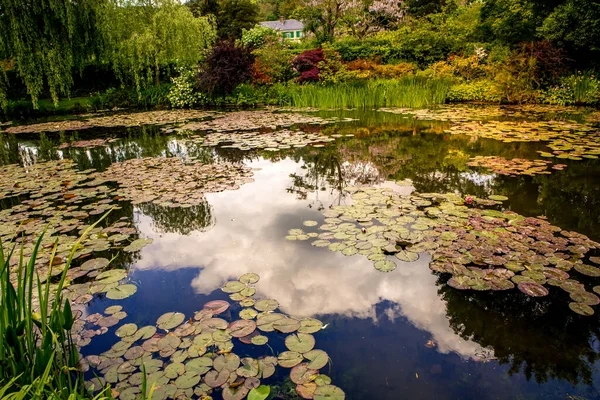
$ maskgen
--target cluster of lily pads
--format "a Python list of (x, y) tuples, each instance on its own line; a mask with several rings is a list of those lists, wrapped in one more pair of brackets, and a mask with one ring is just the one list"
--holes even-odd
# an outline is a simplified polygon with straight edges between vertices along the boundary
[(187, 138), (192, 142), (197, 143), (203, 146), (215, 146), (226, 143), (222, 148), (235, 148), (240, 150), (261, 149), (269, 151), (276, 151), (281, 149), (300, 148), (309, 145), (313, 147), (323, 147), (325, 143), (332, 142), (336, 138), (313, 133), (296, 130), (278, 130), (280, 131), (264, 132), (228, 133), (230, 132), (216, 133), (210, 133), (206, 135), (194, 135)]
[(63, 149), (71, 147), (76, 148), (91, 148), (104, 146), (108, 143), (111, 143), (119, 140), (115, 138), (109, 139), (105, 139), (97, 138), (99, 139), (84, 140), (69, 142), (65, 142), (58, 146), (58, 149)]
[(10, 134), (26, 133), (55, 132), (64, 131), (83, 130), (101, 127), (105, 128), (114, 127), (132, 127), (144, 125), (162, 125), (187, 122), (187, 121), (207, 118), (213, 115), (212, 113), (200, 110), (160, 110), (156, 111), (151, 111), (100, 116), (96, 115), (83, 115), (81, 119), (75, 119), (32, 124), (28, 125), (11, 126), (3, 130)]
[[(204, 131), (220, 132), (243, 131), (254, 131), (262, 129), (270, 129), (274, 130), (282, 128), (287, 128), (297, 124), (324, 125), (340, 121), (338, 118), (323, 118), (306, 114), (294, 113), (279, 113), (266, 110), (260, 111), (244, 111), (232, 112), (216, 115), (211, 120), (195, 122), (191, 122), (177, 128), (176, 131), (195, 131), (199, 130)], [(167, 129), (167, 133), (173, 130)]]
[[(94, 170), (76, 171), (73, 162), (64, 160), (40, 163), (26, 168), (14, 165), (0, 167), (0, 197), (15, 204), (0, 211), (0, 241), (6, 248), (14, 243), (23, 248), (24, 257), (29, 257), (39, 236), (45, 232), (37, 258), (38, 272), (43, 282), (49, 274), (59, 274), (65, 261), (79, 237), (91, 225), (87, 220), (94, 216), (99, 216), (114, 208), (119, 208), (118, 202), (110, 196), (113, 189), (93, 179)], [(114, 247), (122, 248), (128, 246), (132, 237), (137, 235), (137, 230), (126, 221), (120, 219), (107, 226), (94, 228), (80, 244), (74, 255), (74, 259), (88, 257), (94, 252), (102, 252)], [(51, 273), (49, 263), (55, 241), (57, 246)], [(14, 252), (10, 265), (18, 265), (18, 252)], [(69, 271), (74, 277), (77, 272)]]
[[(97, 376), (88, 384), (94, 391), (108, 383), (114, 385), (114, 391), (121, 400), (136, 399), (141, 392), (144, 368), (148, 387), (155, 385), (153, 399), (207, 397), (216, 392), (225, 400), (243, 399), (275, 373), (277, 366), (290, 369), (290, 380), (296, 384), (296, 391), (302, 398), (322, 400), (343, 400), (346, 396), (341, 389), (331, 384), (331, 378), (318, 372), (329, 363), (329, 357), (324, 351), (315, 349), (315, 334), (323, 328), (323, 322), (312, 318), (297, 319), (278, 312), (279, 303), (272, 299), (257, 300), (253, 298), (256, 291), (253, 285), (259, 280), (258, 274), (248, 273), (233, 281), (228, 281), (222, 288), (230, 297), (234, 304), (224, 300), (212, 300), (191, 317), (178, 312), (169, 312), (159, 317), (155, 325), (140, 327), (133, 323), (122, 324), (114, 333), (121, 339), (103, 354), (86, 356), (81, 363), (84, 369), (93, 368)], [(255, 358), (246, 355), (243, 345), (266, 346), (270, 336), (286, 334), (284, 342), (287, 349), (276, 356), (268, 355)], [(123, 312), (120, 308), (113, 306), (105, 311), (108, 316), (97, 315), (89, 316), (87, 321), (103, 327), (118, 320), (115, 315)]]
[(596, 159), (600, 154), (600, 132), (590, 125), (561, 121), (539, 121), (535, 122), (523, 121), (518, 122), (512, 121), (496, 121), (480, 122), (460, 122), (450, 127), (446, 132), (453, 134), (461, 134), (498, 140), (506, 143), (513, 142), (528, 142), (549, 141), (548, 146), (553, 152), (539, 152), (544, 157), (556, 157), (561, 159), (580, 160), (584, 158)]
[[(348, 256), (359, 254), (367, 256), (379, 271), (390, 272), (398, 267), (394, 259), (407, 263), (417, 261), (422, 253), (428, 253), (433, 257), (429, 266), (433, 271), (452, 274), (448, 284), (458, 289), (489, 290), (508, 290), (517, 286), (523, 292), (531, 296), (543, 296), (549, 294), (546, 285), (558, 287), (569, 293), (573, 301), (570, 305), (571, 309), (579, 314), (590, 315), (594, 312), (590, 306), (600, 303), (600, 298), (588, 291), (579, 280), (585, 277), (600, 277), (600, 262), (597, 256), (600, 245), (579, 233), (566, 231), (552, 225), (543, 218), (527, 218), (510, 211), (501, 211), (488, 207), (497, 205), (508, 198), (498, 195), (483, 199), (472, 197), (462, 198), (456, 194), (414, 193), (404, 196), (389, 189), (360, 187), (350, 187), (345, 190), (352, 193), (353, 205), (333, 207), (324, 212), (324, 225), (315, 221), (304, 221), (305, 228), (318, 227), (319, 232), (306, 232), (302, 229), (289, 230), (287, 240), (313, 240), (312, 246), (325, 247)], [(592, 290), (600, 294), (600, 285)]]
[(205, 164), (197, 160), (193, 160), (186, 162), (178, 158), (159, 158), (150, 158), (132, 159), (118, 163), (113, 163), (105, 172), (98, 174), (96, 179), (102, 181), (116, 181), (121, 186), (113, 193), (124, 199), (132, 201), (133, 204), (151, 202), (162, 206), (175, 207), (189, 207), (200, 204), (204, 201), (204, 194), (237, 189), (245, 183), (252, 182), (252, 169), (246, 166), (227, 163), (213, 164)]
[(439, 106), (434, 109), (387, 108), (380, 108), (379, 111), (397, 114), (403, 114), (410, 115), (419, 120), (451, 121), (454, 122), (475, 121), (487, 120), (497, 118), (527, 119), (528, 118), (543, 118), (559, 116), (573, 116), (575, 115), (583, 117), (589, 122), (593, 122), (597, 118), (596, 114), (580, 108), (572, 107), (544, 105), (534, 104), (536, 105), (502, 106), (457, 105), (447, 106)]
[(551, 174), (551, 172), (547, 170), (550, 167), (555, 170), (561, 170), (567, 166), (563, 164), (558, 164), (552, 165), (552, 162), (541, 160), (530, 160), (518, 158), (511, 159), (509, 160), (502, 157), (490, 156), (475, 156), (466, 164), (470, 166), (483, 167), (490, 170), (495, 173), (512, 176), (521, 175)]

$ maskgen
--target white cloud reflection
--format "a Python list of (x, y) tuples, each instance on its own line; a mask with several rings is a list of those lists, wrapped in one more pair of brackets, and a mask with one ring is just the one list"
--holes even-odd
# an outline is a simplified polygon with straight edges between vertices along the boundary
[[(340, 314), (344, 316), (373, 319), (376, 324), (375, 306), (383, 300), (397, 303), (384, 313), (392, 319), (404, 316), (417, 327), (430, 332), (441, 353), (454, 352), (466, 358), (476, 358), (476, 354), (481, 353), (481, 347), (472, 341), (465, 341), (452, 330), (446, 316), (446, 304), (438, 296), (435, 277), (427, 267), (429, 258), (424, 256), (417, 263), (401, 265), (394, 271), (386, 274), (375, 270), (364, 256), (346, 257), (339, 253), (313, 247), (307, 242), (291, 242), (284, 239), (286, 229), (301, 227), (302, 220), (320, 217), (320, 213), (306, 207), (313, 199), (299, 200), (285, 190), (292, 183), (289, 175), (293, 173), (302, 174), (301, 165), (287, 159), (276, 164), (260, 160), (249, 166), (262, 169), (255, 172), (255, 183), (243, 186), (240, 190), (208, 195), (208, 201), (213, 207), (216, 224), (208, 233), (194, 232), (187, 236), (171, 233), (154, 232), (151, 217), (139, 215), (139, 230), (147, 237), (153, 238), (154, 242), (142, 250), (142, 257), (134, 267), (138, 269), (155, 269), (202, 268), (191, 284), (198, 293), (207, 294), (218, 288), (228, 279), (237, 277), (247, 272), (257, 272), (261, 278), (257, 286), (258, 295), (277, 299), (285, 312), (297, 316), (310, 316), (320, 314)], [(319, 192), (320, 201), (328, 205), (326, 198), (329, 192)]]

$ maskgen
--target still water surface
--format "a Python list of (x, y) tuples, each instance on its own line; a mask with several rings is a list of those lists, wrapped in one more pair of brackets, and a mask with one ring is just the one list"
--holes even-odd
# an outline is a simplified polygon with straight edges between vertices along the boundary
[[(328, 134), (353, 134), (322, 147), (273, 152), (247, 151), (216, 147), (187, 148), (174, 136), (164, 134), (156, 127), (94, 130), (56, 134), (3, 136), (2, 163), (26, 163), (63, 157), (75, 160), (79, 168), (104, 170), (113, 162), (148, 156), (197, 157), (207, 162), (238, 161), (254, 169), (254, 181), (236, 190), (206, 195), (206, 203), (186, 209), (164, 207), (152, 204), (128, 205), (116, 212), (133, 220), (141, 235), (155, 240), (132, 257), (118, 260), (128, 266), (131, 280), (139, 287), (135, 296), (118, 302), (99, 297), (90, 302), (88, 313), (102, 312), (109, 304), (121, 304), (129, 315), (122, 323), (151, 324), (164, 312), (177, 311), (191, 315), (211, 299), (228, 299), (219, 289), (224, 282), (248, 272), (258, 273), (262, 280), (256, 285), (258, 297), (277, 299), (283, 312), (299, 317), (315, 317), (329, 325), (317, 337), (318, 348), (327, 351), (332, 361), (325, 371), (350, 399), (426, 399), (573, 398), (600, 399), (598, 316), (584, 318), (569, 312), (563, 294), (555, 290), (546, 298), (530, 298), (516, 290), (497, 292), (458, 291), (447, 286), (444, 278), (429, 271), (427, 255), (412, 263), (401, 263), (392, 273), (381, 273), (362, 255), (348, 257), (304, 242), (286, 241), (287, 230), (300, 227), (305, 220), (323, 221), (322, 209), (351, 203), (343, 188), (353, 185), (379, 185), (405, 191), (469, 194), (484, 197), (495, 193), (510, 197), (504, 207), (526, 216), (546, 216), (552, 224), (585, 234), (600, 242), (600, 162), (593, 160), (566, 162), (567, 168), (549, 175), (505, 177), (465, 165), (471, 156), (482, 155), (535, 159), (543, 143), (505, 143), (442, 133), (448, 123), (416, 121), (405, 116), (373, 112), (321, 113), (358, 119), (318, 129)], [(57, 145), (67, 138), (89, 139), (108, 136), (120, 138), (105, 147), (57, 150)], [(107, 349), (119, 339), (110, 334), (97, 337), (81, 352), (94, 355)], [(276, 354), (284, 348), (282, 340), (269, 342)], [(398, 186), (393, 182), (412, 179), (412, 187)], [(286, 375), (279, 373), (270, 382), (280, 384)]]

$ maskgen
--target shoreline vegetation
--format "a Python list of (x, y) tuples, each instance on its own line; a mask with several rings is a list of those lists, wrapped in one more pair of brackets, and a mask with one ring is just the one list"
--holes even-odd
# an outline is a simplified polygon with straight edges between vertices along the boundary
[[(557, 0), (550, 5), (537, 0), (440, 1), (338, 0), (259, 0), (176, 1), (172, 0), (142, 1), (93, 0), (77, 10), (69, 1), (62, 0), (64, 12), (52, 19), (53, 11), (41, 7), (22, 14), (17, 5), (8, 7), (0, 18), (5, 29), (0, 30), (0, 118), (5, 120), (88, 113), (100, 110), (172, 108), (176, 109), (247, 108), (269, 105), (289, 107), (337, 108), (422, 107), (451, 103), (576, 105), (598, 107), (600, 103), (600, 81), (597, 74), (600, 57), (599, 9), (583, 0)], [(293, 40), (279, 31), (261, 25), (257, 22), (283, 18), (304, 21), (303, 38)], [(28, 34), (12, 35), (13, 30)]]
[[(373, 79), (357, 82), (341, 82), (329, 85), (313, 84), (302, 85), (294, 83), (277, 84), (269, 87), (257, 87), (244, 84), (239, 86), (229, 95), (210, 99), (190, 107), (174, 107), (166, 96), (172, 85), (164, 85), (158, 93), (144, 93), (139, 100), (135, 94), (124, 90), (116, 92), (111, 91), (93, 96), (61, 99), (56, 107), (49, 99), (40, 100), (38, 109), (34, 109), (29, 100), (9, 101), (5, 109), (0, 112), (0, 118), (25, 120), (40, 117), (79, 115), (103, 111), (118, 110), (193, 109), (248, 109), (275, 106), (299, 108), (344, 109), (374, 109), (390, 107), (413, 108), (417, 109), (447, 104), (469, 104), (502, 105), (530, 104), (586, 106), (598, 108), (598, 101), (588, 101), (590, 96), (585, 89), (573, 95), (573, 101), (563, 102), (552, 101), (551, 94), (541, 91), (533, 92), (532, 98), (509, 102), (501, 100), (499, 93), (493, 82), (481, 81), (473, 84), (463, 83), (454, 83), (448, 78), (431, 78), (405, 77), (397, 79)], [(582, 86), (590, 84), (585, 81)]]

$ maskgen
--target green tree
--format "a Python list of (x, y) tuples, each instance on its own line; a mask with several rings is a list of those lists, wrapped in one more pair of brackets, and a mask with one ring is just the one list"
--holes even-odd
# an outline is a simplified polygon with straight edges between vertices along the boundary
[(217, 15), (217, 22), (218, 36), (222, 39), (237, 39), (241, 38), (243, 29), (247, 30), (254, 27), (258, 21), (258, 15), (259, 9), (256, 3), (249, 0), (222, 0), (219, 5), (219, 9)]
[(123, 83), (133, 83), (139, 93), (144, 87), (160, 84), (160, 69), (170, 64), (186, 67), (194, 66), (201, 60), (204, 50), (210, 47), (216, 38), (214, 19), (210, 17), (195, 18), (189, 8), (174, 0), (110, 0), (110, 5), (105, 10), (103, 17), (103, 30), (107, 46), (106, 57)]
[(485, 42), (492, 38), (501, 43), (514, 44), (525, 41), (532, 41), (535, 37), (536, 27), (540, 24), (541, 20), (532, 2), (525, 0), (490, 0), (485, 2), (481, 10), (481, 22), (480, 26), (481, 36)]
[[(544, 38), (549, 39), (561, 46), (579, 52), (600, 52), (600, 2), (596, 1), (582, 0), (569, 0), (557, 6), (548, 16), (544, 21), (538, 32)], [(585, 56), (592, 58), (589, 53)]]
[[(100, 47), (100, 36), (97, 30), (97, 13), (106, 0), (29, 0), (25, 2), (21, 0), (1, 0), (0, 5), (0, 58), (3, 70), (14, 69), (17, 75), (24, 83), (35, 107), (41, 94), (46, 87), (56, 105), (60, 95), (68, 95), (73, 82), (73, 70), (89, 61)], [(9, 83), (4, 75), (0, 87), (0, 102), (4, 107), (6, 103), (6, 87)]]

